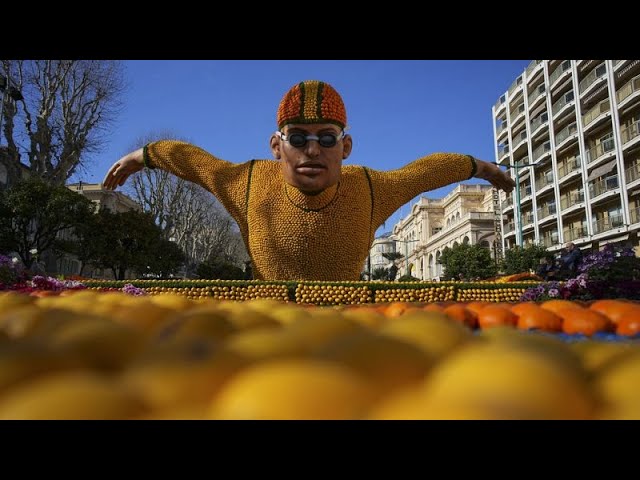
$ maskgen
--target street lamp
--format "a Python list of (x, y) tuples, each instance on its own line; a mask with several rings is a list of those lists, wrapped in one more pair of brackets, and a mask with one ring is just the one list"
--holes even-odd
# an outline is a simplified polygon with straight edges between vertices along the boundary
[[(520, 197), (520, 179), (519, 172), (521, 168), (535, 168), (534, 165), (529, 164), (519, 165), (519, 161), (515, 161), (515, 164), (506, 166), (508, 168), (515, 169), (516, 183), (515, 193), (516, 193), (516, 207), (519, 229), (519, 243), (522, 248), (523, 246), (523, 229), (521, 212)], [(501, 165), (496, 162), (491, 162), (499, 166)]]

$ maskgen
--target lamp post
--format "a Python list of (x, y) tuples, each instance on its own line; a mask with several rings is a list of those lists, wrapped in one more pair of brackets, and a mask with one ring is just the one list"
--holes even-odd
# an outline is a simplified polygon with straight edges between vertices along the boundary
[[(515, 161), (516, 164), (507, 166), (507, 168), (511, 168), (515, 170), (516, 184), (515, 192), (516, 196), (516, 205), (515, 205), (517, 214), (519, 230), (519, 243), (522, 248), (523, 246), (523, 229), (521, 212), (520, 197), (520, 177), (519, 172), (521, 168), (534, 168), (534, 165), (527, 164), (519, 165), (519, 161)], [(499, 165), (497, 162), (493, 162), (494, 164)]]

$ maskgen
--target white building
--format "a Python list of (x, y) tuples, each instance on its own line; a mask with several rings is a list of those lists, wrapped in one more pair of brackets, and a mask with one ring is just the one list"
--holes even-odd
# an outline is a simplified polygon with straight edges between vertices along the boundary
[(599, 248), (608, 243), (638, 247), (638, 232), (640, 228), (640, 60), (534, 60), (493, 106), (495, 153), (498, 163), (518, 173), (520, 187), (511, 194), (500, 193), (504, 249), (519, 244), (536, 243), (545, 245), (549, 250), (558, 250), (569, 240), (584, 249)]
[[(439, 280), (442, 273), (442, 267), (438, 260), (445, 247), (452, 247), (461, 243), (479, 244), (491, 250), (492, 256), (496, 255), (495, 231), (496, 219), (494, 211), (493, 190), (492, 185), (480, 184), (460, 184), (443, 199), (431, 199), (423, 197), (413, 206), (408, 216), (400, 220), (393, 228), (393, 238), (396, 243), (395, 249), (405, 257), (397, 262), (399, 269), (398, 276), (409, 274), (423, 280)], [(372, 248), (371, 256), (376, 255)]]

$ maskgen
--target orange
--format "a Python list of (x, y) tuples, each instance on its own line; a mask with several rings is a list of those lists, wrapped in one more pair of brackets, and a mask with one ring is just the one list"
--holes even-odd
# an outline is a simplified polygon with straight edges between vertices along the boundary
[(403, 315), (407, 310), (415, 308), (410, 303), (406, 302), (394, 302), (387, 306), (384, 312), (387, 317), (397, 317)]
[(467, 309), (463, 304), (455, 304), (445, 308), (444, 313), (450, 318), (472, 329), (476, 327), (478, 322), (477, 318), (477, 314), (471, 310)]
[(430, 303), (423, 307), (423, 310), (427, 311), (442, 312), (444, 311), (444, 307), (439, 304), (435, 303)]
[(611, 300), (606, 299), (602, 300), (598, 300), (590, 305), (589, 309), (599, 312), (609, 318), (609, 320), (616, 324), (622, 320), (622, 319), (631, 317), (640, 318), (640, 304), (632, 303), (619, 300)]
[(471, 311), (475, 313), (477, 318), (477, 315), (480, 311), (482, 309), (486, 306), (490, 304), (490, 302), (482, 301), (474, 301), (472, 302), (466, 303), (466, 308)]
[(537, 306), (534, 304), (522, 306), (519, 308), (511, 310), (518, 315), (517, 325), (519, 329), (529, 330), (533, 329), (552, 332), (558, 332), (562, 330), (562, 325), (563, 321), (561, 317), (550, 311)]
[(616, 331), (617, 335), (632, 336), (636, 335), (640, 333), (640, 311), (637, 316), (631, 317), (625, 317), (618, 321), (616, 327)]
[(597, 311), (584, 308), (569, 308), (558, 311), (558, 315), (562, 317), (562, 332), (569, 334), (583, 334), (591, 337), (595, 333), (608, 331), (612, 330), (613, 325), (607, 317)]
[(568, 308), (581, 308), (580, 305), (572, 301), (559, 299), (550, 300), (543, 302), (540, 306), (545, 309), (553, 312), (557, 314), (561, 311)]
[(507, 307), (502, 305), (489, 305), (480, 310), (478, 317), (478, 325), (483, 329), (501, 325), (516, 326), (518, 317)]

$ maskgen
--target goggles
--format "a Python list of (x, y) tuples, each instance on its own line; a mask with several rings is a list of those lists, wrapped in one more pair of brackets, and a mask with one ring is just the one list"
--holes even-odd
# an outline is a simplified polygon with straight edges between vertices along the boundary
[(328, 148), (334, 147), (345, 135), (343, 130), (340, 134), (330, 133), (324, 133), (319, 136), (313, 135), (305, 135), (301, 133), (292, 133), (287, 135), (279, 131), (275, 133), (284, 141), (287, 142), (294, 147), (299, 148), (303, 147), (311, 140), (316, 140), (321, 147)]

